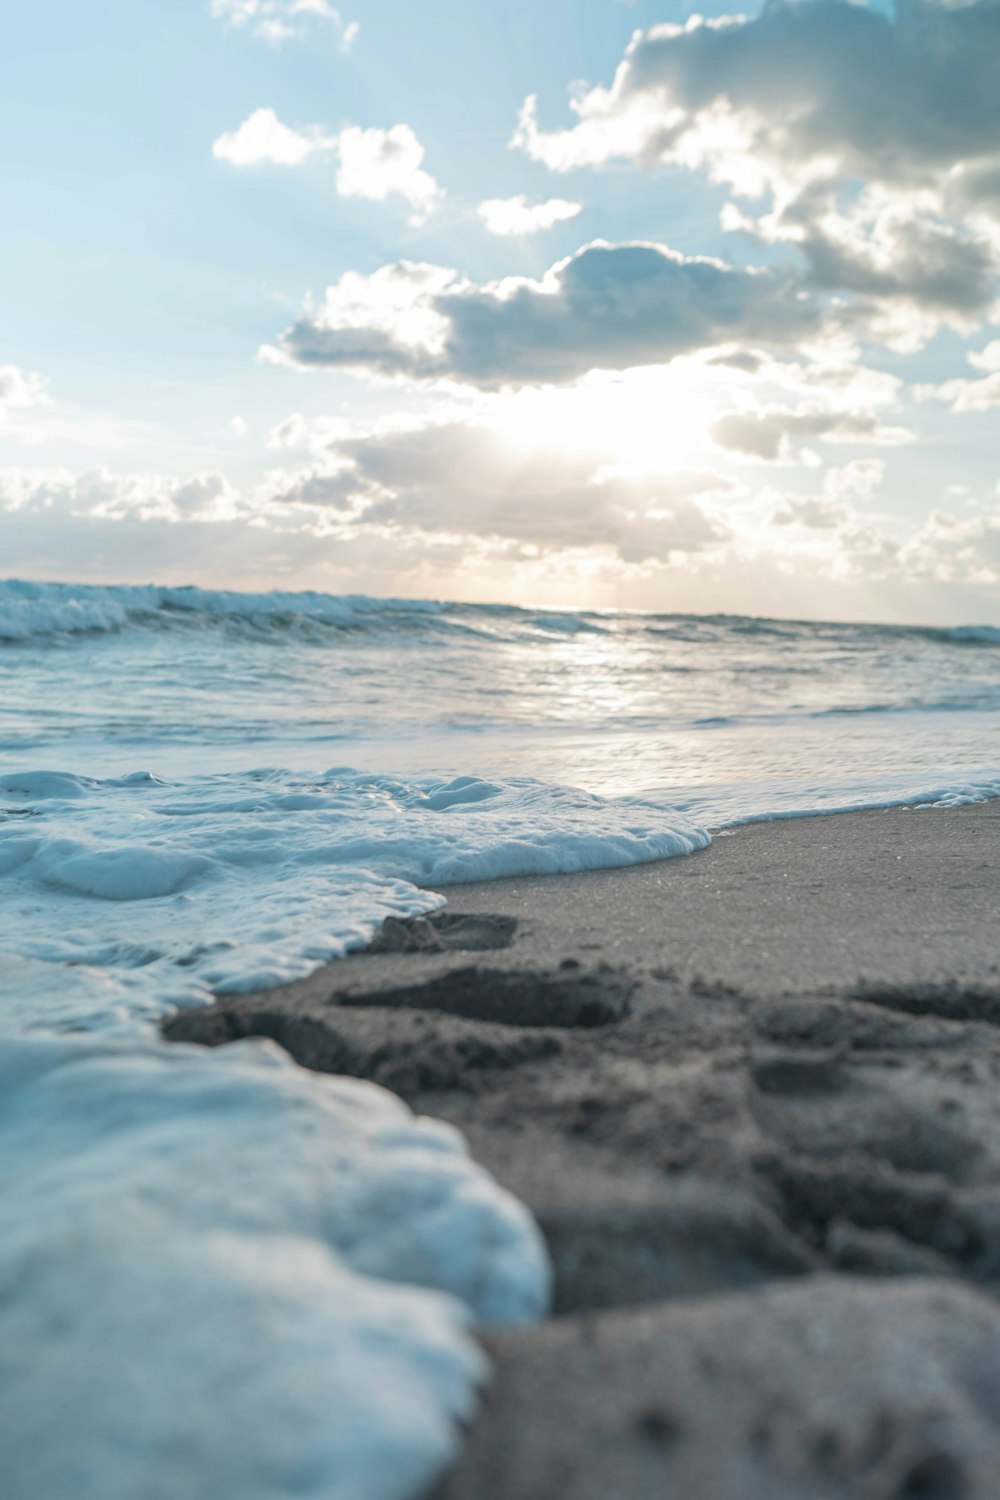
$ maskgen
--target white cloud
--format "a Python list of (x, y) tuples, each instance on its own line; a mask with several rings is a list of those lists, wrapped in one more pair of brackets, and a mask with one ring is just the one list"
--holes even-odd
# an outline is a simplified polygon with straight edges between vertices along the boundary
[(916, 435), (906, 428), (883, 425), (872, 411), (840, 409), (830, 404), (813, 404), (792, 410), (775, 407), (762, 406), (731, 411), (719, 417), (713, 425), (712, 436), (721, 447), (764, 462), (790, 463), (799, 462), (794, 445), (796, 439), (818, 440), (828, 443), (872, 443), (884, 446), (896, 446), (913, 440)]
[(453, 271), (430, 264), (405, 261), (383, 267), (369, 276), (347, 271), (327, 292), (318, 310), (307, 309), (302, 319), (285, 334), (278, 349), (264, 348), (262, 355), (306, 366), (340, 365), (367, 368), (386, 374), (406, 373), (441, 363), (450, 321), (437, 306), (438, 301), (463, 285)]
[(476, 287), (446, 268), (402, 262), (365, 277), (350, 273), (329, 289), (319, 310), (309, 309), (280, 339), (280, 356), (302, 366), (357, 368), (384, 375), (403, 374), (418, 378), (449, 378), (485, 388), (573, 381), (591, 370), (665, 363), (682, 353), (748, 342), (784, 346), (821, 336), (821, 319), (793, 279), (782, 273), (736, 268), (708, 258), (683, 256), (663, 245), (593, 243), (554, 265), (540, 280), (518, 277)]
[(224, 476), (217, 473), (200, 473), (183, 480), (158, 474), (115, 474), (104, 465), (78, 473), (68, 470), (0, 469), (0, 510), (28, 515), (37, 513), (114, 521), (126, 519), (147, 520), (231, 520), (245, 512), (245, 507)]
[(939, 582), (957, 582), (995, 587), (1000, 581), (1000, 517), (994, 514), (962, 519), (948, 512), (934, 510), (918, 532), (901, 551), (900, 564), (911, 577)]
[(833, 504), (826, 500), (814, 497), (788, 496), (772, 517), (773, 523), (780, 526), (795, 526), (814, 531), (828, 531), (840, 528), (849, 516), (844, 507)]
[(303, 131), (292, 129), (281, 122), (273, 109), (265, 107), (253, 112), (235, 131), (220, 135), (213, 144), (213, 156), (239, 168), (267, 163), (288, 166), (299, 166), (315, 153), (335, 149), (336, 141), (313, 128)]
[(1000, 373), (1000, 340), (992, 340), (982, 351), (970, 353), (968, 357), (970, 363), (973, 367), (989, 373)]
[(387, 130), (350, 126), (341, 131), (337, 140), (339, 159), (337, 187), (341, 196), (380, 201), (394, 195), (402, 197), (411, 207), (411, 223), (422, 224), (444, 197), (444, 191), (423, 168), (424, 148), (408, 124), (399, 124)]
[(336, 188), (340, 196), (381, 202), (392, 196), (402, 197), (411, 207), (410, 223), (421, 225), (446, 195), (423, 166), (425, 150), (409, 125), (399, 124), (387, 129), (348, 126), (333, 135), (320, 126), (293, 128), (284, 124), (273, 109), (265, 106), (253, 112), (235, 131), (222, 134), (213, 143), (213, 156), (238, 168), (267, 164), (295, 167), (318, 155), (337, 156)]
[(907, 613), (918, 596), (925, 609), (964, 613), (993, 606), (1000, 577), (1000, 520), (993, 511), (964, 518), (935, 510), (901, 542), (853, 504), (878, 476), (853, 473), (840, 497), (749, 491), (704, 468), (629, 475), (610, 473), (601, 448), (567, 450), (542, 438), (518, 444), (487, 421), (419, 422), (342, 437), (305, 470), (275, 470), (244, 492), (216, 471), (177, 476), (89, 471), (0, 469), (0, 546), (8, 568), (26, 577), (65, 575), (105, 580), (137, 575), (231, 587), (307, 586), (388, 592), (402, 584), (415, 594), (472, 597), (586, 598), (655, 607), (668, 580), (673, 600), (694, 609), (727, 608), (733, 587), (749, 588), (756, 608), (766, 610), (782, 587), (814, 613), (873, 584)]
[(717, 514), (697, 503), (702, 496), (724, 497), (732, 482), (708, 471), (624, 475), (613, 470), (606, 447), (575, 444), (571, 449), (542, 438), (515, 440), (511, 433), (477, 421), (432, 422), (345, 439), (330, 446), (329, 458), (335, 465), (336, 503), (343, 504), (345, 491), (352, 492), (366, 523), (458, 536), (498, 539), (543, 551), (589, 548), (611, 549), (622, 561), (666, 560), (675, 552), (694, 553), (721, 543), (727, 529)]
[(832, 500), (859, 499), (870, 499), (881, 488), (887, 465), (881, 460), (872, 458), (854, 459), (845, 465), (829, 469), (824, 476), (824, 493)]
[[(0, 469), (0, 537), (15, 523), (27, 543), (49, 533), (56, 553), (63, 537), (88, 538), (87, 546), (100, 553), (110, 535), (129, 539), (138, 559), (146, 554), (142, 534), (164, 537), (196, 527), (227, 528), (227, 535), (263, 531), (280, 538), (303, 536), (340, 543), (368, 534), (400, 547), (449, 545), (456, 555), (493, 548), (498, 554), (541, 555), (595, 550), (626, 564), (693, 554), (718, 546), (728, 533), (717, 512), (698, 503), (702, 497), (724, 498), (730, 482), (711, 472), (680, 472), (667, 476), (606, 476), (601, 450), (571, 452), (543, 443), (516, 445), (490, 426), (473, 422), (422, 423), (406, 429), (376, 430), (339, 442), (308, 470), (271, 472), (251, 493), (240, 493), (223, 474), (205, 471), (184, 479), (158, 474), (116, 474), (104, 467), (84, 471)], [(192, 540), (192, 553), (205, 543)]]
[(280, 45), (289, 40), (302, 38), (312, 23), (324, 23), (332, 27), (337, 36), (340, 50), (345, 53), (349, 51), (359, 33), (359, 22), (345, 20), (340, 11), (325, 0), (211, 0), (210, 11), (212, 16), (235, 28), (248, 30), (252, 35), (273, 45)]
[(18, 366), (12, 364), (0, 365), (0, 423), (5, 422), (10, 411), (21, 411), (47, 404), (49, 399), (46, 393), (45, 382), (38, 373), (24, 373)]
[(569, 221), (579, 216), (583, 209), (582, 203), (557, 198), (531, 203), (524, 194), (509, 198), (484, 200), (478, 207), (479, 217), (489, 232), (498, 236), (525, 236), (549, 229), (560, 223)]
[(267, 435), (267, 448), (279, 451), (299, 449), (308, 446), (310, 431), (309, 424), (301, 413), (293, 413), (271, 428)]
[[(185, 480), (157, 474), (116, 474), (104, 468), (85, 471), (0, 469), (0, 547), (7, 567), (21, 576), (86, 578), (114, 582), (137, 576), (181, 583), (198, 582), (216, 586), (274, 587), (277, 580), (300, 578), (323, 560), (315, 526), (282, 526), (280, 508), (267, 498), (242, 497), (221, 474), (197, 474)], [(339, 554), (345, 544), (338, 538), (329, 545)]]
[(986, 373), (982, 378), (956, 378), (937, 385), (921, 385), (916, 388), (917, 398), (924, 400), (939, 400), (947, 403), (954, 413), (983, 412), (1000, 406), (1000, 340), (994, 340), (981, 351), (970, 353), (968, 357), (970, 365)]
[(942, 322), (967, 329), (986, 313), (996, 296), (1000, 235), (1000, 96), (994, 77), (1000, 46), (1000, 6), (981, 4), (937, 14), (920, 2), (898, 6), (894, 16), (844, 0), (821, 4), (771, 4), (755, 17), (691, 18), (685, 26), (663, 24), (635, 34), (611, 85), (582, 91), (571, 102), (577, 120), (569, 129), (541, 130), (535, 98), (526, 100), (512, 144), (557, 172), (626, 159), (648, 168), (670, 166), (702, 171), (740, 200), (763, 200), (751, 213), (731, 202), (723, 226), (798, 248), (809, 282), (820, 291), (845, 291), (854, 299), (859, 325), (901, 346), (918, 347)]

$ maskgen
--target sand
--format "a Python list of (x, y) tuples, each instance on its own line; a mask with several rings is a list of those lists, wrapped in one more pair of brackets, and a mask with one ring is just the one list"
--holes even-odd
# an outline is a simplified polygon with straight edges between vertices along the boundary
[(721, 837), (703, 854), (641, 868), (455, 888), (444, 918), (388, 926), (377, 946), (285, 989), (226, 1001), (168, 1023), (167, 1035), (214, 1044), (251, 1034), (273, 1036), (306, 1066), (375, 1079), (464, 1130), (474, 1154), (533, 1209), (547, 1237), (556, 1272), (555, 1317), (543, 1327), (489, 1336), (496, 1380), (442, 1500), (609, 1500), (667, 1496), (702, 1500), (995, 1500), (1000, 1487), (1000, 1012), (1000, 803), (964, 809), (882, 811), (754, 825)]

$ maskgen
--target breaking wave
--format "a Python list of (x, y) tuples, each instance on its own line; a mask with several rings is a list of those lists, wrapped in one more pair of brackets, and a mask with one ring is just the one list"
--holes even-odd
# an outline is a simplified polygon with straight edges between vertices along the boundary
[(977, 625), (942, 627), (828, 624), (719, 615), (708, 616), (639, 614), (620, 611), (531, 610), (508, 605), (450, 603), (430, 600), (328, 594), (316, 591), (255, 593), (155, 585), (111, 586), (0, 580), (0, 644), (14, 645), (54, 639), (139, 630), (243, 629), (256, 636), (328, 639), (350, 633), (425, 637), (430, 633), (523, 639), (613, 635), (639, 636), (692, 643), (756, 637), (866, 640), (871, 644), (901, 638), (961, 646), (1000, 647), (1000, 627)]

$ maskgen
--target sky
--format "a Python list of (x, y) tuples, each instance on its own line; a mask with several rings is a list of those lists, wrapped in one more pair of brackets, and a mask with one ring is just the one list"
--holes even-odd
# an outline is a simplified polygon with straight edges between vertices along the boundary
[(894, 10), (837, 0), (697, 11), (660, 0), (342, 0), (45, 0), (9, 0), (0, 68), (0, 163), (6, 232), (0, 238), (0, 575), (106, 583), (158, 581), (244, 589), (293, 588), (537, 604), (945, 623), (1000, 621), (1000, 2), (904, 0)]

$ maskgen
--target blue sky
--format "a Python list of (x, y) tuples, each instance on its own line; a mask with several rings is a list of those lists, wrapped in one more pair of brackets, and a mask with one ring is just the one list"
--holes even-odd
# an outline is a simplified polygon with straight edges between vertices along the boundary
[(164, 579), (241, 587), (296, 586), (540, 602), (921, 619), (999, 618), (1000, 228), (1000, 9), (989, 0), (957, 10), (912, 3), (895, 14), (817, 0), (742, 17), (715, 6), (703, 22), (678, 5), (610, 0), (407, 5), (387, 0), (127, 0), (91, 7), (15, 4), (0, 65), (0, 158), (8, 232), (0, 240), (0, 546), (7, 574), (103, 580)]

